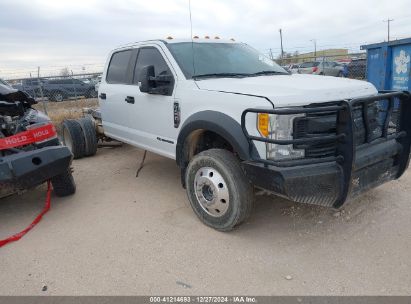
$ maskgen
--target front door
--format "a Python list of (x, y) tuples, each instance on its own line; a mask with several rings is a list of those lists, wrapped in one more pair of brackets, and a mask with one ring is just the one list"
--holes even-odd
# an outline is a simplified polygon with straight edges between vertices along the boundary
[[(129, 118), (134, 140), (138, 146), (154, 152), (171, 158), (175, 158), (175, 150), (177, 134), (177, 129), (174, 128), (174, 89), (176, 76), (163, 51), (158, 47), (154, 45), (152, 46), (146, 46), (139, 48), (134, 72), (133, 85), (134, 89), (127, 98), (131, 98), (135, 101), (132, 105)], [(140, 75), (143, 68), (150, 65), (154, 66), (155, 77), (161, 75), (168, 75), (172, 76), (171, 87), (168, 93), (144, 93), (139, 90)]]

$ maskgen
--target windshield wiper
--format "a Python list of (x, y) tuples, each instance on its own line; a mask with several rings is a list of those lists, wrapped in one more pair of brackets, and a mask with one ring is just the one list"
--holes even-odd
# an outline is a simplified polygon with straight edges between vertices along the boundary
[(268, 75), (289, 75), (289, 73), (285, 72), (276, 71), (272, 71), (266, 70), (268, 71), (262, 71), (250, 74), (249, 75), (249, 76), (253, 76)]
[(241, 77), (245, 77), (250, 76), (250, 74), (244, 73), (212, 73), (208, 74), (205, 74), (195, 75), (192, 77), (193, 79), (204, 78), (217, 78), (232, 77), (237, 78)]
[(288, 72), (270, 71), (266, 70), (268, 71), (262, 71), (254, 73), (215, 73), (205, 74), (195, 75), (194, 74), (193, 79), (204, 78), (222, 78), (226, 77), (239, 78), (250, 77), (264, 75), (288, 75)]

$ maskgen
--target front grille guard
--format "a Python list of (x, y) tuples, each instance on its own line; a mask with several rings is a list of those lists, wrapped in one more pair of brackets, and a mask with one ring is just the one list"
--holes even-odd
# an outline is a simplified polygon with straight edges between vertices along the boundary
[[(396, 157), (395, 163), (398, 165), (398, 172), (396, 178), (399, 178), (404, 172), (408, 166), (410, 153), (411, 137), (411, 96), (410, 92), (393, 91), (380, 91), (378, 95), (336, 102), (332, 105), (328, 105), (315, 107), (298, 107), (268, 110), (253, 108), (246, 109), (242, 114), (241, 119), (241, 127), (249, 143), (250, 152), (252, 151), (253, 141), (282, 145), (331, 143), (336, 142), (337, 149), (336, 156), (320, 158), (309, 158), (277, 161), (258, 158), (250, 161), (261, 163), (267, 166), (286, 167), (290, 167), (331, 162), (337, 162), (341, 166), (343, 174), (343, 190), (338, 199), (333, 206), (339, 208), (344, 202), (349, 194), (351, 176), (355, 167), (355, 163), (356, 148), (354, 138), (354, 132), (353, 107), (363, 103), (364, 108), (363, 113), (363, 117), (366, 135), (366, 145), (370, 145), (384, 141), (395, 139), (402, 145), (402, 151)], [(261, 113), (281, 115), (304, 114), (319, 114), (329, 112), (337, 112), (337, 126), (335, 135), (317, 136), (314, 137), (282, 140), (278, 140), (257, 136), (253, 136), (248, 133), (246, 126), (246, 117), (248, 113)], [(384, 100), (388, 100), (388, 106), (381, 137), (371, 142), (369, 134), (370, 130), (367, 108), (369, 104)], [(395, 134), (389, 134), (388, 129), (391, 116), (398, 100), (399, 125)]]

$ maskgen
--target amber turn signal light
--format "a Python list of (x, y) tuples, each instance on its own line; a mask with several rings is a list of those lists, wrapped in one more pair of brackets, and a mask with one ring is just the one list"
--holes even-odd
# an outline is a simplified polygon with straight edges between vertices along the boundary
[(268, 137), (269, 133), (269, 114), (265, 113), (259, 113), (258, 116), (258, 130), (261, 135), (265, 137)]

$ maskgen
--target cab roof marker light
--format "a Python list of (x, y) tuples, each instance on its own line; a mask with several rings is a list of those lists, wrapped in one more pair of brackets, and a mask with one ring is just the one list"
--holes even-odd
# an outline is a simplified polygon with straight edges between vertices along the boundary
[(194, 36), (193, 39), (199, 39), (199, 36)]
[(215, 38), (213, 39), (219, 40), (221, 38), (219, 36), (215, 36)]
[(205, 36), (205, 39), (210, 39), (210, 37), (209, 36)]
[(171, 36), (169, 36), (165, 39), (172, 40), (174, 38)]

